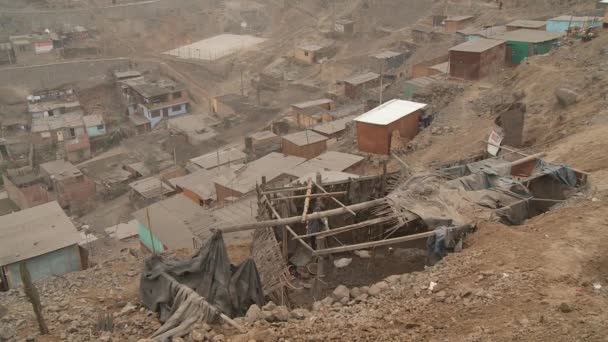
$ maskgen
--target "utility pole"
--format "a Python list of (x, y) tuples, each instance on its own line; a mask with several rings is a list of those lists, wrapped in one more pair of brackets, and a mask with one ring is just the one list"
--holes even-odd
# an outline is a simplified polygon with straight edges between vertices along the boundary
[(383, 60), (379, 60), (381, 61), (380, 64), (380, 87), (379, 96), (380, 96), (379, 100), (379, 104), (380, 106), (383, 102), (383, 74), (384, 62)]
[(19, 266), (21, 279), (24, 287), (24, 291), (28, 299), (31, 303), (39, 326), (40, 333), (43, 335), (49, 334), (49, 331), (43, 316), (42, 311), (42, 307), (39, 295), (37, 290), (31, 279), (31, 276), (27, 267), (25, 263), (21, 262)]
[(243, 72), (243, 68), (241, 67), (240, 73), (241, 89), (240, 87), (241, 95), (244, 96), (244, 83)]
[[(154, 236), (152, 232), (152, 230), (149, 213), (149, 207), (146, 207), (146, 215), (147, 223), (150, 235), (152, 250), (152, 251), (155, 256), (156, 252), (155, 251)], [(162, 186), (161, 187), (162, 189)]]

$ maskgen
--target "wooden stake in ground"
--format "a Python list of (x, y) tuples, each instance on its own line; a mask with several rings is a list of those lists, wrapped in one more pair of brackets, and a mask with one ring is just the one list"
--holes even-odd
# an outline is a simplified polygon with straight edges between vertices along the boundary
[(40, 333), (43, 335), (50, 333), (42, 315), (42, 307), (39, 295), (37, 290), (33, 283), (29, 272), (25, 263), (20, 263), (20, 274), (22, 282), (24, 287), (24, 291), (29, 300), (32, 304), (33, 308), (39, 327)]

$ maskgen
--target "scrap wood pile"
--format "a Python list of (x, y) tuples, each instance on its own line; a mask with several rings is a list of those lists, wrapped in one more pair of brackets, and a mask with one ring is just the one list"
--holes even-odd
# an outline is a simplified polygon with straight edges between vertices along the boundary
[(443, 169), (435, 173), (423, 173), (414, 175), (397, 185), (387, 197), (389, 207), (388, 211), (409, 219), (412, 213), (421, 218), (429, 230), (445, 226), (455, 226), (475, 222), (480, 219), (500, 221), (507, 224), (518, 224), (562, 201), (574, 187), (579, 186), (584, 179), (584, 174), (565, 165), (546, 162), (540, 159), (542, 153), (511, 161), (496, 158), (488, 159)]
[(160, 321), (164, 323), (151, 337), (162, 342), (188, 334), (194, 324), (200, 321), (212, 323), (220, 319), (240, 330), (240, 328), (230, 317), (243, 316), (252, 304), (264, 305), (262, 286), (255, 263), (250, 259), (236, 267), (230, 264), (221, 232), (215, 232), (211, 237), (190, 260), (180, 261), (167, 260), (159, 255), (154, 255), (146, 259), (140, 285), (140, 297), (147, 308), (158, 313)]

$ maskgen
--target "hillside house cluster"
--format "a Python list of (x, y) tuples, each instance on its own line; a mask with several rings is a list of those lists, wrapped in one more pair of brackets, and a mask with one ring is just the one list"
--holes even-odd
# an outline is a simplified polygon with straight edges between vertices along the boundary
[(28, 112), (31, 117), (30, 130), (32, 134), (31, 139), (35, 147), (56, 146), (59, 153), (72, 162), (78, 162), (91, 157), (91, 139), (102, 137), (107, 134), (106, 125), (102, 116), (97, 114), (93, 115), (85, 115), (73, 89), (58, 90), (37, 92), (27, 97)]
[(148, 79), (142, 76), (137, 71), (127, 71), (123, 72), (115, 72), (114, 76), (118, 85), (126, 105), (126, 113), (131, 121), (139, 132), (143, 132), (152, 130), (160, 123), (174, 117), (188, 113), (190, 109), (190, 99), (184, 86), (168, 78), (162, 77), (152, 79)]

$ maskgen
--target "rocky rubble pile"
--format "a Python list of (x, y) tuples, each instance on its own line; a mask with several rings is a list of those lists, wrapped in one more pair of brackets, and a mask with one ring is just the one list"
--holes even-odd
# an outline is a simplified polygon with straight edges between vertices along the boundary
[[(134, 341), (153, 332), (159, 325), (155, 315), (136, 302), (139, 271), (141, 260), (136, 252), (125, 250), (120, 256), (109, 259), (90, 269), (54, 277), (35, 283), (40, 294), (44, 317), (52, 335), (63, 341)], [(21, 287), (0, 294), (0, 303), (10, 310), (0, 318), (0, 341), (5, 342), (35, 340), (38, 330), (32, 307)], [(99, 321), (104, 315), (108, 317), (114, 332), (105, 332), (98, 329)]]
[[(390, 276), (379, 282), (369, 286), (348, 288), (340, 284), (331, 295), (320, 301), (313, 303), (312, 310), (297, 309), (290, 311), (286, 308), (270, 303), (263, 307), (252, 306), (242, 322), (251, 329), (247, 334), (232, 337), (234, 341), (372, 341), (417, 341), (430, 339), (434, 336), (442, 336), (448, 328), (458, 326), (458, 315), (479, 315), (482, 311), (507, 302), (514, 296), (530, 295), (538, 296), (535, 286), (540, 281), (534, 270), (502, 267), (496, 264), (496, 269), (481, 269), (479, 259), (482, 253), (470, 253), (449, 256), (439, 263), (420, 272)], [(491, 340), (494, 333), (503, 328), (510, 329), (513, 338), (517, 339), (534, 330), (549, 328), (559, 328), (560, 316), (577, 309), (571, 304), (554, 305), (546, 302), (547, 312), (541, 316), (523, 316), (504, 327), (480, 326), (468, 336), (468, 341), (477, 341), (483, 338)], [(447, 320), (438, 317), (452, 316)]]

